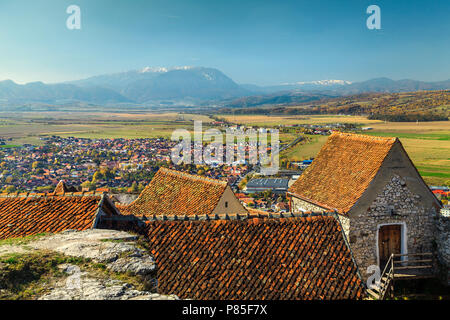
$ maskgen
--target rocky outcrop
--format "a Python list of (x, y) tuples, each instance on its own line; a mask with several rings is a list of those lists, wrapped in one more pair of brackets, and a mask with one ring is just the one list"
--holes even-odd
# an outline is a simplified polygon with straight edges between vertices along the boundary
[(140, 291), (135, 289), (131, 284), (121, 281), (110, 279), (102, 279), (90, 277), (87, 272), (81, 272), (76, 265), (63, 265), (64, 270), (69, 276), (64, 281), (60, 281), (51, 292), (40, 297), (39, 300), (137, 300), (174, 300), (178, 297), (163, 295), (146, 291)]
[[(57, 266), (66, 275), (54, 281), (43, 296), (38, 299), (45, 300), (117, 300), (140, 299), (148, 300), (169, 299), (177, 299), (177, 296), (159, 295), (157, 291), (156, 265), (152, 256), (147, 253), (145, 249), (139, 245), (138, 236), (123, 231), (95, 229), (78, 232), (71, 230), (37, 239), (23, 245), (9, 245), (0, 250), (0, 254), (35, 252), (55, 252), (64, 256), (81, 258), (98, 268), (82, 270), (77, 264), (64, 263)], [(135, 282), (143, 285), (144, 290), (137, 290), (134, 285), (126, 281), (127, 277), (135, 280)], [(125, 280), (108, 277), (108, 274), (126, 275)], [(104, 268), (104, 273), (92, 271)]]
[(65, 255), (86, 258), (99, 263), (104, 263), (108, 269), (116, 272), (133, 274), (148, 277), (152, 277), (156, 272), (156, 265), (152, 257), (146, 253), (144, 249), (137, 247), (135, 241), (138, 237), (123, 231), (95, 229), (78, 232), (69, 230), (37, 241), (31, 245), (36, 249), (43, 249), (55, 251)]

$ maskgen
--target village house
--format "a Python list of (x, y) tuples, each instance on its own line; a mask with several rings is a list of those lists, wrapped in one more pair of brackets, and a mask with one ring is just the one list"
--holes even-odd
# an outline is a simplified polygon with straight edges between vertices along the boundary
[(113, 222), (109, 218), (121, 215), (106, 194), (86, 193), (74, 193), (58, 194), (54, 193), (48, 194), (36, 193), (32, 194), (26, 193), (23, 194), (4, 194), (0, 195), (0, 239), (15, 238), (22, 237), (44, 233), (55, 233), (67, 230), (76, 230), (81, 231), (96, 228), (109, 228), (114, 227)]
[(425, 183), (405, 151), (399, 139), (343, 133), (333, 133), (322, 148), (310, 166), (289, 189), (290, 205), (291, 212), (298, 212), (314, 210), (332, 210), (337, 212), (355, 258), (364, 279), (370, 276), (366, 269), (372, 265), (384, 266), (392, 254), (423, 253), (432, 252), (435, 232), (435, 219), (440, 209), (441, 205)]
[(213, 214), (247, 213), (247, 211), (236, 197), (227, 182), (203, 177), (161, 167), (150, 182), (141, 193), (138, 198), (131, 203), (126, 205), (122, 204), (117, 204), (117, 208), (125, 215), (133, 215), (137, 217), (148, 217), (154, 215), (190, 215)]

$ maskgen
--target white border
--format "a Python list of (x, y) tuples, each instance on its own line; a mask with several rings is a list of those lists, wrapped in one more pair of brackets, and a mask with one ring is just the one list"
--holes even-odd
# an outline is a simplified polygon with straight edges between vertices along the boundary
[[(401, 227), (401, 254), (406, 254), (408, 253), (407, 246), (407, 229), (406, 222), (393, 222), (391, 223), (385, 223), (379, 224), (377, 225), (376, 238), (376, 247), (377, 265), (380, 266), (379, 253), (379, 244), (378, 246), (379, 238), (379, 233), (380, 227), (388, 225), (400, 225)], [(405, 257), (402, 257), (401, 260), (405, 260)]]

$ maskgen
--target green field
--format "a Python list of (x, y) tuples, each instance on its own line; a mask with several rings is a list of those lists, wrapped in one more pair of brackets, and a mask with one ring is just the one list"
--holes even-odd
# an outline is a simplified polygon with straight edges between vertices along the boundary
[[(111, 113), (99, 112), (95, 113), (69, 112), (25, 112), (16, 114), (8, 113), (0, 113), (0, 137), (13, 138), (0, 148), (6, 148), (27, 143), (38, 145), (44, 142), (38, 138), (53, 135), (64, 137), (72, 136), (87, 138), (150, 138), (159, 137), (170, 138), (175, 129), (193, 130), (193, 120), (202, 120), (204, 129), (208, 129), (208, 124), (212, 119), (204, 115), (194, 115), (174, 113)], [(398, 122), (385, 122), (378, 120), (370, 120), (361, 116), (319, 115), (302, 116), (228, 115), (217, 115), (237, 124), (263, 126), (268, 128), (282, 124), (310, 124), (349, 123), (374, 128), (363, 133), (373, 135), (399, 137), (409, 155), (426, 181), (431, 184), (445, 184), (450, 185), (450, 121), (412, 123)], [(281, 156), (292, 161), (297, 161), (314, 157), (326, 140), (327, 136), (308, 136), (308, 141), (299, 143), (295, 146), (284, 151)], [(280, 133), (280, 139), (283, 144), (296, 139), (296, 134)]]
[(450, 185), (450, 121), (444, 122), (431, 122), (415, 124), (400, 123), (383, 124), (373, 126), (374, 130), (368, 134), (380, 136), (394, 136), (398, 137), (404, 146), (410, 157), (427, 183), (432, 184), (443, 184)]
[(322, 146), (328, 138), (327, 136), (315, 135), (304, 135), (308, 138), (308, 142), (304, 143), (301, 142), (297, 145), (284, 151), (281, 155), (282, 158), (285, 158), (291, 161), (299, 161), (303, 160), (308, 159), (315, 156), (319, 151)]
[(369, 120), (365, 117), (361, 116), (333, 115), (299, 115), (293, 116), (275, 115), (271, 116), (265, 115), (230, 115), (217, 115), (218, 117), (223, 118), (230, 122), (238, 124), (260, 126), (274, 126), (284, 124), (282, 125), (299, 124), (321, 124), (344, 123), (374, 125), (372, 124), (383, 123), (379, 120)]
[(211, 120), (208, 116), (171, 113), (87, 113), (65, 112), (45, 112), (41, 113), (29, 112), (16, 114), (6, 113), (0, 113), (0, 137), (13, 139), (7, 144), (20, 145), (26, 143), (41, 145), (42, 141), (38, 138), (53, 135), (64, 137), (73, 136), (83, 138), (154, 138), (159, 137), (170, 138), (174, 129), (182, 129), (193, 130), (193, 120), (202, 120), (205, 127)]
[[(281, 123), (288, 124), (312, 124), (343, 123), (351, 123), (373, 128), (372, 130), (364, 131), (364, 134), (389, 137), (398, 137), (404, 146), (410, 157), (424, 179), (428, 184), (439, 185), (443, 184), (450, 185), (450, 121), (417, 122), (385, 122), (378, 120), (368, 120), (367, 118), (359, 116), (316, 115), (308, 116), (289, 116), (241, 115), (235, 116), (227, 115), (226, 119), (232, 122), (249, 125), (273, 126)], [(310, 140), (306, 143), (300, 143), (282, 153), (281, 156), (292, 161), (297, 161), (310, 158), (315, 156), (325, 142), (327, 138), (326, 136), (307, 136)]]
[[(31, 113), (16, 114), (0, 114), (0, 137), (13, 139), (7, 144), (16, 145), (21, 145), (25, 143), (40, 145), (44, 142), (38, 138), (54, 135), (62, 137), (72, 136), (82, 138), (98, 139), (103, 138), (125, 138), (129, 139), (138, 138), (171, 138), (173, 131), (177, 129), (185, 129), (193, 133), (193, 120), (202, 120), (204, 130), (208, 129), (212, 119), (205, 115), (170, 113), (143, 113), (139, 114), (123, 113), (114, 114), (106, 113), (79, 113), (59, 112)], [(287, 133), (280, 133), (280, 142), (289, 142), (295, 139), (294, 135)]]

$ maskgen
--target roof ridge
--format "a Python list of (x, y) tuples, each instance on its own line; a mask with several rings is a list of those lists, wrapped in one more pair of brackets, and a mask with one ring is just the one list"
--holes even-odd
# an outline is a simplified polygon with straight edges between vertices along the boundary
[(55, 192), (49, 193), (41, 193), (27, 192), (21, 193), (17, 192), (11, 193), (0, 193), (0, 198), (30, 198), (51, 197), (55, 197), (53, 198), (62, 197), (97, 197), (107, 194), (104, 192), (97, 192), (93, 191), (91, 192), (75, 192), (53, 193)]
[(224, 186), (229, 184), (225, 181), (210, 178), (197, 175), (195, 175), (180, 171), (167, 168), (161, 166), (159, 170), (169, 174), (171, 174), (182, 178), (194, 180), (200, 180), (200, 181), (213, 183), (222, 185)]
[[(351, 133), (333, 132), (322, 147), (311, 164), (293, 185), (289, 186), (288, 193), (303, 200), (331, 210), (335, 209), (341, 213), (345, 213), (349, 211), (367, 189), (395, 145), (402, 144), (398, 138), (373, 136)], [(347, 188), (336, 187), (345, 181)], [(330, 186), (324, 182), (334, 182)]]
[(156, 221), (190, 221), (213, 220), (217, 221), (234, 220), (245, 220), (257, 218), (266, 219), (273, 219), (275, 220), (283, 218), (304, 218), (331, 217), (336, 217), (337, 213), (334, 211), (308, 211), (306, 212), (297, 213), (285, 212), (268, 212), (265, 214), (260, 213), (232, 214), (218, 214), (190, 215), (155, 215), (145, 216), (144, 218), (147, 222)]
[(334, 136), (338, 136), (350, 138), (360, 139), (374, 141), (380, 140), (381, 141), (387, 141), (394, 142), (400, 139), (397, 138), (399, 137), (387, 137), (377, 136), (367, 135), (356, 133), (349, 133), (345, 132), (333, 131), (333, 132), (330, 136), (330, 137)]

